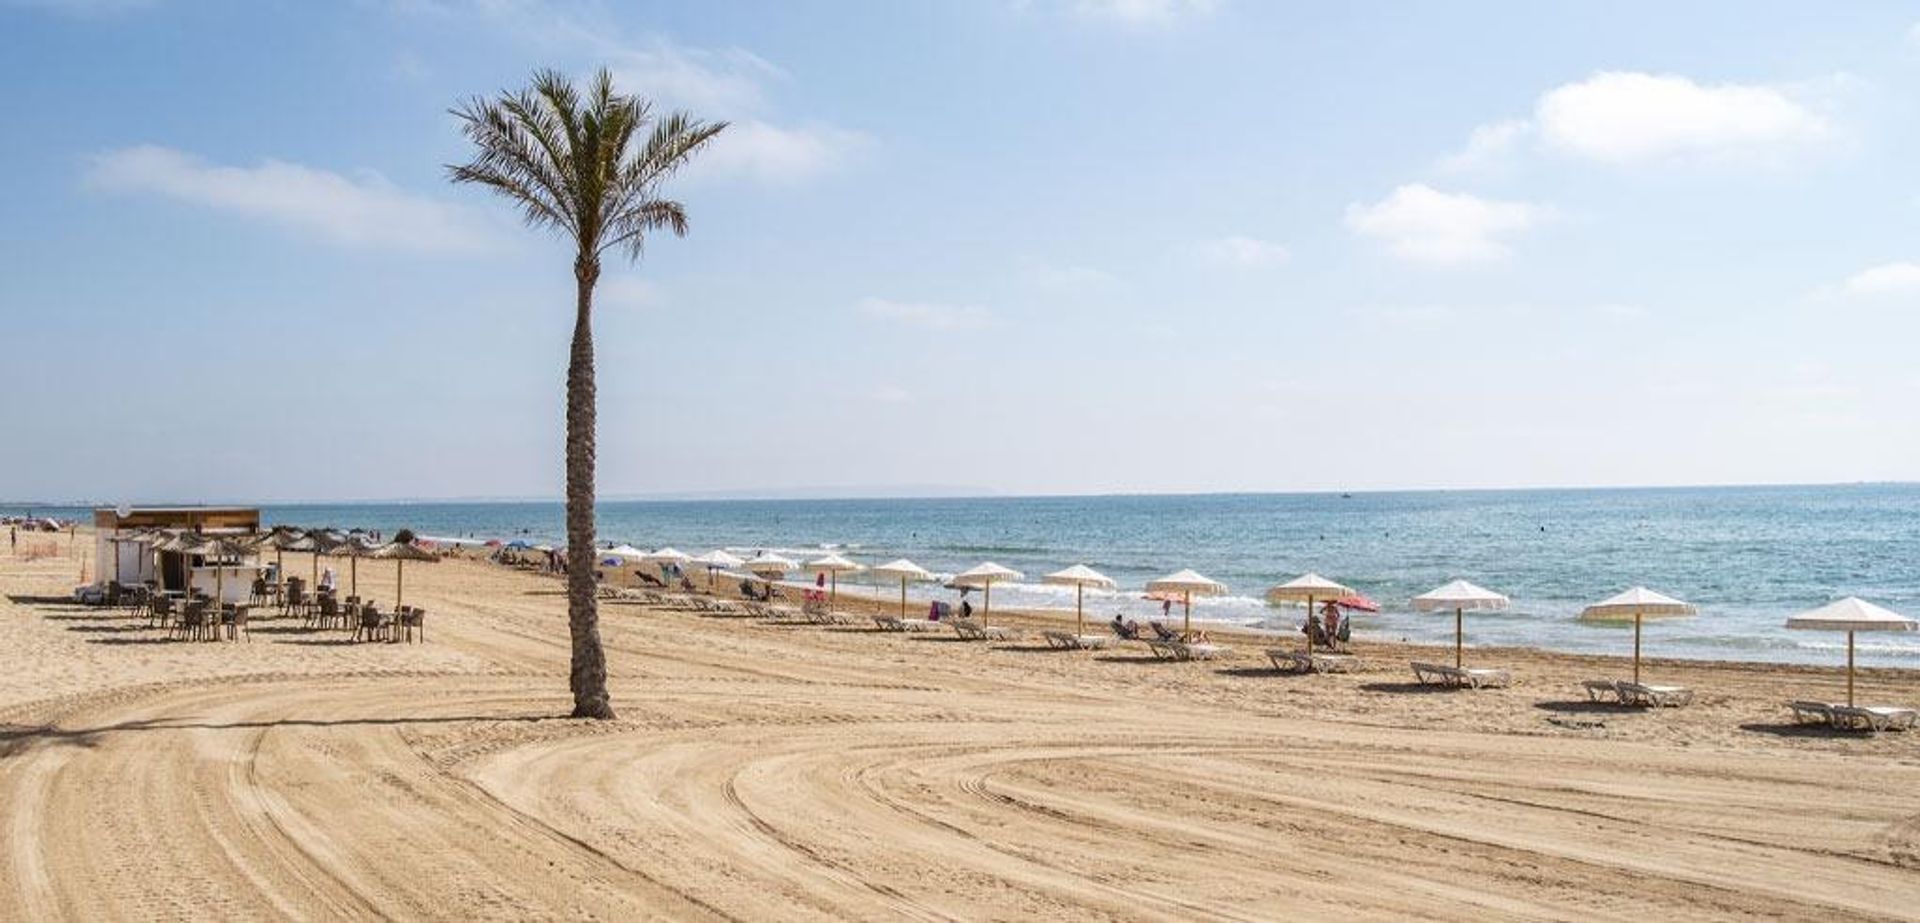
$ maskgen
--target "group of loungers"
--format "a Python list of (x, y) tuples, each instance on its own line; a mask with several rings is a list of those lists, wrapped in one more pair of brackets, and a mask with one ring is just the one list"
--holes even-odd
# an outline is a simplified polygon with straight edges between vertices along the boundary
[[(749, 616), (781, 621), (831, 625), (848, 625), (853, 620), (818, 601), (797, 608), (755, 600), (730, 600), (696, 594), (603, 587), (604, 598), (632, 600), (648, 606), (715, 614)], [(1060, 650), (1105, 650), (1125, 641), (1144, 644), (1156, 659), (1172, 661), (1213, 660), (1231, 648), (1201, 640), (1189, 640), (1156, 624), (1154, 637), (1114, 626), (1111, 634), (1085, 634), (1049, 629), (1039, 633), (1048, 646)], [(1882, 706), (1854, 706), (1795, 700), (1787, 705), (1797, 723), (1826, 725), (1835, 729), (1872, 732), (1913, 729), (1920, 714), (1913, 709)], [(1687, 687), (1598, 678), (1580, 684), (1590, 701), (1646, 708), (1684, 707), (1694, 702), (1694, 691)], [(881, 631), (921, 633), (950, 629), (964, 641), (1006, 641), (1018, 637), (1011, 628), (987, 625), (975, 618), (918, 619), (878, 613), (871, 620)], [(1408, 664), (1419, 684), (1476, 690), (1509, 687), (1514, 675), (1507, 669), (1454, 666), (1415, 661)], [(1347, 651), (1271, 648), (1264, 652), (1276, 670), (1300, 673), (1351, 673), (1361, 660)]]

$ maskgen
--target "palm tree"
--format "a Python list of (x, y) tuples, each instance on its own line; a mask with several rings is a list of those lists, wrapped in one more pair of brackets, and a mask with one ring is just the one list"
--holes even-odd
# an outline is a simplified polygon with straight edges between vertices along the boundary
[(557, 70), (537, 71), (529, 88), (490, 100), (477, 97), (452, 110), (476, 150), (470, 163), (448, 167), (452, 182), (481, 184), (515, 203), (530, 226), (563, 233), (575, 246), (576, 309), (566, 384), (566, 484), (567, 586), (571, 651), (570, 685), (574, 698), (573, 717), (614, 718), (606, 685), (606, 666), (598, 626), (595, 586), (595, 382), (591, 321), (593, 294), (604, 254), (612, 251), (637, 262), (649, 234), (663, 229), (684, 237), (688, 226), (683, 204), (660, 196), (662, 183), (727, 126), (697, 121), (679, 112), (655, 120), (650, 102), (614, 91), (609, 71), (597, 72), (583, 95)]

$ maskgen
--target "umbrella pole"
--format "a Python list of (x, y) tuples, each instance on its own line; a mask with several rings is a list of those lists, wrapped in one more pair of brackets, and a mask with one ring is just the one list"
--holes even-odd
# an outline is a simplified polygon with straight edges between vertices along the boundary
[(1076, 634), (1084, 634), (1084, 622), (1083, 605), (1084, 585), (1076, 582)]
[(357, 562), (358, 556), (357, 554), (350, 559), (350, 594), (357, 597)]
[(829, 613), (833, 612), (837, 603), (837, 571), (830, 572), (830, 588)]
[[(1307, 599), (1307, 607), (1309, 614), (1308, 625), (1311, 625), (1314, 617), (1314, 599), (1310, 594)], [(1313, 633), (1308, 630), (1307, 635), (1306, 653), (1310, 655), (1313, 653), (1314, 645)]]
[(907, 612), (907, 577), (903, 574), (900, 578), (900, 617), (905, 620)]
[(396, 588), (395, 611), (397, 612), (400, 608), (403, 597), (404, 560), (396, 558)]
[(1456, 669), (1463, 669), (1463, 607), (1456, 607)]
[(1191, 590), (1183, 592), (1184, 621), (1183, 619), (1183, 638), (1191, 635)]
[(1635, 617), (1635, 623), (1633, 673), (1633, 682), (1637, 685), (1640, 681), (1640, 668), (1642, 633), (1642, 614), (1636, 610)]
[(1848, 630), (1847, 687), (1847, 704), (1850, 709), (1854, 704), (1854, 671), (1855, 665), (1854, 630)]
[(992, 583), (989, 579), (984, 586), (983, 608), (981, 619), (981, 624), (985, 626), (991, 610), (991, 587)]

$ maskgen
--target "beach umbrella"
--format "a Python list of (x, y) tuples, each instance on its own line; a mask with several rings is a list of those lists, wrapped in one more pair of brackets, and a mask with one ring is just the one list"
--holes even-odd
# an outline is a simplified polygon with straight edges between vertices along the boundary
[(1785, 624), (1789, 629), (1843, 630), (1847, 632), (1847, 706), (1852, 707), (1854, 703), (1854, 669), (1855, 653), (1854, 634), (1859, 631), (1920, 631), (1920, 623), (1884, 608), (1854, 597), (1848, 597), (1792, 617)]
[(1642, 640), (1642, 623), (1644, 618), (1685, 617), (1694, 615), (1696, 611), (1693, 605), (1641, 587), (1633, 587), (1607, 599), (1586, 607), (1581, 614), (1582, 620), (1603, 621), (1632, 620), (1634, 625), (1633, 682), (1639, 684)]
[[(214, 603), (216, 609), (224, 604), (224, 559), (244, 557), (249, 551), (245, 545), (231, 539), (221, 538), (201, 538), (198, 542), (189, 544), (182, 549), (185, 553), (203, 557), (216, 559), (216, 591), (214, 595)], [(189, 594), (191, 587), (190, 576), (188, 582)]]
[(356, 536), (343, 541), (329, 548), (327, 552), (330, 556), (348, 557), (350, 563), (350, 595), (357, 598), (357, 560), (371, 552), (372, 547)]
[(902, 558), (874, 567), (871, 572), (877, 576), (896, 577), (900, 583), (900, 616), (905, 619), (907, 608), (907, 582), (912, 581), (920, 582), (934, 580), (934, 575), (909, 560)]
[(951, 584), (967, 587), (981, 587), (985, 591), (981, 619), (981, 624), (985, 625), (991, 606), (991, 585), (996, 582), (1022, 579), (1024, 575), (1019, 572), (988, 561), (973, 568), (955, 575)]
[(403, 564), (408, 561), (437, 562), (438, 557), (409, 543), (395, 541), (364, 552), (367, 558), (382, 560), (393, 560), (396, 565), (396, 594), (394, 606), (395, 613), (400, 610), (403, 599)]
[(637, 561), (643, 559), (647, 553), (643, 550), (624, 543), (608, 549), (607, 554), (630, 561)]
[(1148, 583), (1146, 588), (1150, 593), (1177, 594), (1183, 603), (1184, 611), (1183, 635), (1190, 634), (1192, 599), (1195, 595), (1205, 596), (1220, 595), (1226, 591), (1225, 585), (1204, 576), (1190, 569), (1184, 569), (1175, 573)]
[(770, 551), (764, 551), (745, 562), (740, 566), (748, 572), (757, 575), (771, 574), (777, 577), (798, 569), (799, 565), (792, 560)]
[(1468, 610), (1503, 610), (1511, 603), (1507, 596), (1480, 587), (1464, 580), (1456, 580), (1413, 598), (1412, 603), (1416, 611), (1427, 612), (1453, 610), (1456, 616), (1456, 668), (1463, 668), (1463, 611)]
[(824, 573), (828, 575), (830, 583), (829, 607), (830, 611), (837, 600), (837, 577), (839, 573), (863, 571), (864, 567), (836, 553), (831, 553), (820, 558), (807, 562), (804, 569), (811, 573)]
[(655, 565), (661, 572), (664, 579), (670, 567), (682, 567), (691, 561), (691, 556), (669, 546), (646, 554), (640, 558), (642, 563)]
[(740, 566), (745, 563), (743, 559), (723, 549), (716, 549), (692, 559), (692, 562), (705, 566), (709, 574), (709, 590), (713, 589), (716, 582), (717, 573), (724, 570)]
[[(1304, 602), (1310, 619), (1314, 614), (1314, 603), (1320, 600), (1335, 600), (1350, 596), (1354, 593), (1352, 589), (1310, 572), (1285, 583), (1274, 586), (1267, 591), (1266, 598), (1271, 603)], [(1307, 651), (1310, 655), (1313, 650), (1313, 635), (1307, 634)]]
[(1083, 600), (1085, 587), (1091, 586), (1101, 589), (1112, 589), (1115, 585), (1113, 580), (1087, 566), (1078, 564), (1043, 576), (1043, 581), (1049, 584), (1060, 585), (1073, 585), (1076, 589), (1076, 634), (1084, 634), (1084, 623)]

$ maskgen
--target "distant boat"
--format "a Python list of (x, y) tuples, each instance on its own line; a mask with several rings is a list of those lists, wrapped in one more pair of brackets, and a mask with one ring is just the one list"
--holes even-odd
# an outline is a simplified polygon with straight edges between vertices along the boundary
[(1351, 499), (1352, 495), (1349, 493), (1343, 493), (1339, 496), (1343, 499)]

